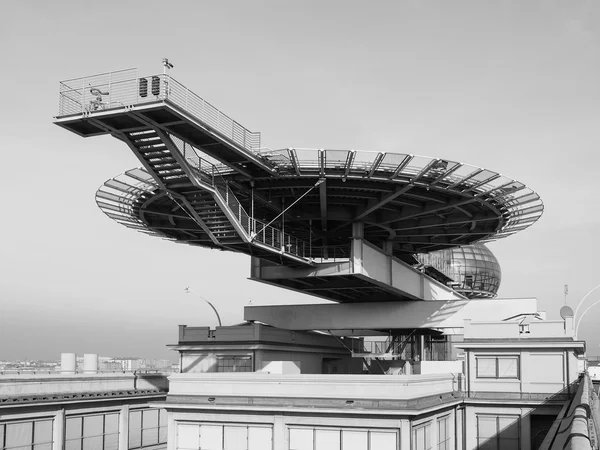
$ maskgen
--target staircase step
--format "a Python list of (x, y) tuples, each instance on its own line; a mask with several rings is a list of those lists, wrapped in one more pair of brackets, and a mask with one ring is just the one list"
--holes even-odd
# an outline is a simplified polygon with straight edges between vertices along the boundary
[(141, 153), (142, 157), (147, 160), (155, 158), (158, 158), (169, 157), (174, 159), (171, 154), (168, 150), (160, 150), (156, 151), (153, 151), (145, 153)]
[(213, 211), (217, 213), (221, 213), (222, 215), (222, 212), (219, 207), (213, 204), (207, 204), (204, 202), (198, 202), (190, 201), (189, 203), (194, 206), (198, 206), (195, 208), (199, 211)]
[(217, 226), (225, 224), (230, 225), (230, 223), (226, 218), (220, 219), (222, 220), (216, 219), (207, 219), (203, 218), (203, 220), (208, 226), (209, 224), (212, 226)]
[(163, 162), (159, 163), (161, 164), (153, 163), (153, 167), (156, 169), (161, 170), (168, 170), (180, 168), (179, 164), (175, 163), (177, 162), (162, 163)]
[(168, 169), (162, 169), (155, 166), (152, 168), (156, 171), (155, 172), (162, 176), (176, 175), (185, 174), (185, 173), (182, 168)]
[(158, 146), (166, 147), (166, 145), (160, 138), (156, 137), (153, 137), (148, 139), (142, 140), (135, 140), (134, 139), (133, 144), (136, 148), (141, 149), (145, 147)]
[(153, 130), (148, 130), (148, 132), (144, 133), (140, 133), (136, 134), (130, 133), (127, 134), (131, 141), (136, 142), (141, 142), (145, 140), (152, 139), (157, 139), (158, 137), (157, 133)]
[(212, 230), (210, 231), (221, 233), (232, 233), (237, 234), (237, 232), (234, 227), (230, 224), (226, 225), (218, 225), (210, 226), (206, 225)]

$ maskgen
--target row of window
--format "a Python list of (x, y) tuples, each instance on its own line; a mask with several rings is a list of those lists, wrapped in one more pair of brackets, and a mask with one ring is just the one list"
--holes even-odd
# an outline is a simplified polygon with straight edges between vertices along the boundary
[[(517, 415), (501, 415), (477, 414), (477, 450), (510, 450), (520, 448), (520, 417)], [(448, 450), (452, 448), (450, 428), (450, 416), (445, 416), (437, 419), (436, 423), (437, 429), (437, 447), (433, 446), (432, 438), (431, 434), (433, 423), (432, 421), (413, 427), (412, 434), (412, 450)]]
[[(119, 444), (119, 412), (69, 416), (65, 419), (65, 450), (118, 450)], [(0, 450), (52, 450), (53, 442), (53, 419), (43, 419), (26, 421), (0, 423)], [(132, 450), (166, 444), (167, 440), (167, 430), (166, 409), (145, 409), (143, 410), (134, 410), (129, 413), (129, 443), (128, 448)]]
[(252, 364), (252, 360), (250, 356), (223, 356), (217, 358), (217, 372), (253, 372)]
[[(273, 430), (271, 426), (262, 425), (247, 425), (195, 423), (179, 423), (177, 429), (177, 450), (196, 450), (200, 448), (204, 450), (263, 450), (272, 448), (272, 442)], [(396, 450), (398, 446), (398, 432), (392, 431), (361, 429), (323, 428), (305, 427), (289, 427), (289, 450)]]
[(289, 428), (289, 450), (389, 450), (393, 450), (397, 449), (398, 441), (398, 433), (393, 431), (373, 430), (322, 428)]
[(189, 424), (179, 424), (177, 428), (177, 450), (196, 450), (201, 449), (206, 450), (260, 450), (272, 448), (272, 427), (268, 426), (232, 425), (206, 424), (191, 423)]
[(0, 423), (0, 449), (5, 450), (52, 450), (53, 440), (53, 419), (40, 420), (23, 422), (4, 423)]
[(450, 416), (446, 415), (437, 419), (435, 425), (437, 428), (437, 440), (436, 447), (433, 447), (432, 437), (431, 434), (433, 423), (432, 421), (427, 422), (414, 427), (412, 430), (412, 450), (430, 450), (434, 448), (438, 450), (449, 450), (451, 447)]
[(519, 379), (519, 356), (478, 356), (476, 359), (476, 377), (479, 378), (506, 379)]
[(508, 450), (520, 448), (520, 417), (517, 415), (495, 415), (479, 414), (477, 417), (477, 444), (479, 450)]

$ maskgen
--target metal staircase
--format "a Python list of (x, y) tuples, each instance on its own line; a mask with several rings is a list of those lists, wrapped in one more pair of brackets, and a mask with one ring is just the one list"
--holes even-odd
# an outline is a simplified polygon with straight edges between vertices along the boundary
[(195, 148), (179, 138), (163, 131), (158, 127), (149, 127), (146, 129), (120, 133), (116, 136), (126, 143), (158, 185), (177, 205), (186, 214), (200, 226), (216, 246), (242, 252), (272, 261), (281, 262), (283, 258), (302, 264), (312, 264), (311, 258), (306, 257), (307, 247), (303, 242), (261, 222), (251, 217), (247, 212), (222, 176), (222, 172), (230, 170), (226, 165), (218, 166), (208, 159), (200, 157)]
[(189, 203), (200, 218), (204, 222), (218, 242), (224, 245), (239, 244), (245, 243), (236, 229), (218, 204), (214, 199), (213, 194), (207, 191), (198, 190), (185, 193)]

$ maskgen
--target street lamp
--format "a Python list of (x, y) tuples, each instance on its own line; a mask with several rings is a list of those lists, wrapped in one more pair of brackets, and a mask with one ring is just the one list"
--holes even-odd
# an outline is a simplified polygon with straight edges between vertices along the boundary
[(193, 291), (188, 287), (186, 287), (184, 291), (188, 294), (192, 293), (194, 294), (204, 301), (212, 308), (215, 313), (216, 314), (219, 326), (222, 326), (222, 324), (220, 316), (217, 310), (213, 304), (209, 301), (195, 292)]
[(576, 309), (574, 315), (575, 335), (576, 339), (578, 335), (578, 330), (580, 323), (585, 315), (591, 308), (600, 303), (600, 299), (593, 303), (585, 309), (581, 315), (578, 321), (577, 319), (577, 315), (580, 308), (583, 303), (587, 298), (590, 295), (595, 291), (600, 288), (600, 284), (595, 287), (586, 294), (579, 303)]

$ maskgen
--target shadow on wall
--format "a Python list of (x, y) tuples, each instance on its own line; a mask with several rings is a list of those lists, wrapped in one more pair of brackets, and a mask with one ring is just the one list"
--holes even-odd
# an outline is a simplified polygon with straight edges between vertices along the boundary
[(134, 373), (134, 389), (139, 390), (155, 389), (163, 391), (168, 392), (169, 383), (167, 374), (153, 373)]
[[(530, 450), (546, 450), (563, 449), (563, 440), (556, 438), (562, 434), (569, 434), (569, 424), (575, 414), (570, 412), (573, 404), (578, 402), (578, 395), (581, 390), (581, 378), (576, 382), (554, 394), (548, 395), (542, 404), (534, 408), (528, 413), (521, 416), (517, 414), (476, 413), (476, 422), (473, 429), (476, 434), (476, 448), (482, 450), (515, 449), (526, 447), (521, 439), (528, 434), (522, 432), (522, 427), (529, 424)], [(550, 413), (550, 406), (555, 406), (564, 404), (559, 414)], [(472, 393), (471, 398), (485, 398), (485, 394)], [(527, 394), (521, 394), (523, 400), (527, 400)], [(577, 389), (577, 394), (573, 394)]]
[(206, 354), (202, 355), (184, 355), (182, 363), (182, 373), (202, 373), (217, 372), (218, 360), (216, 354)]

